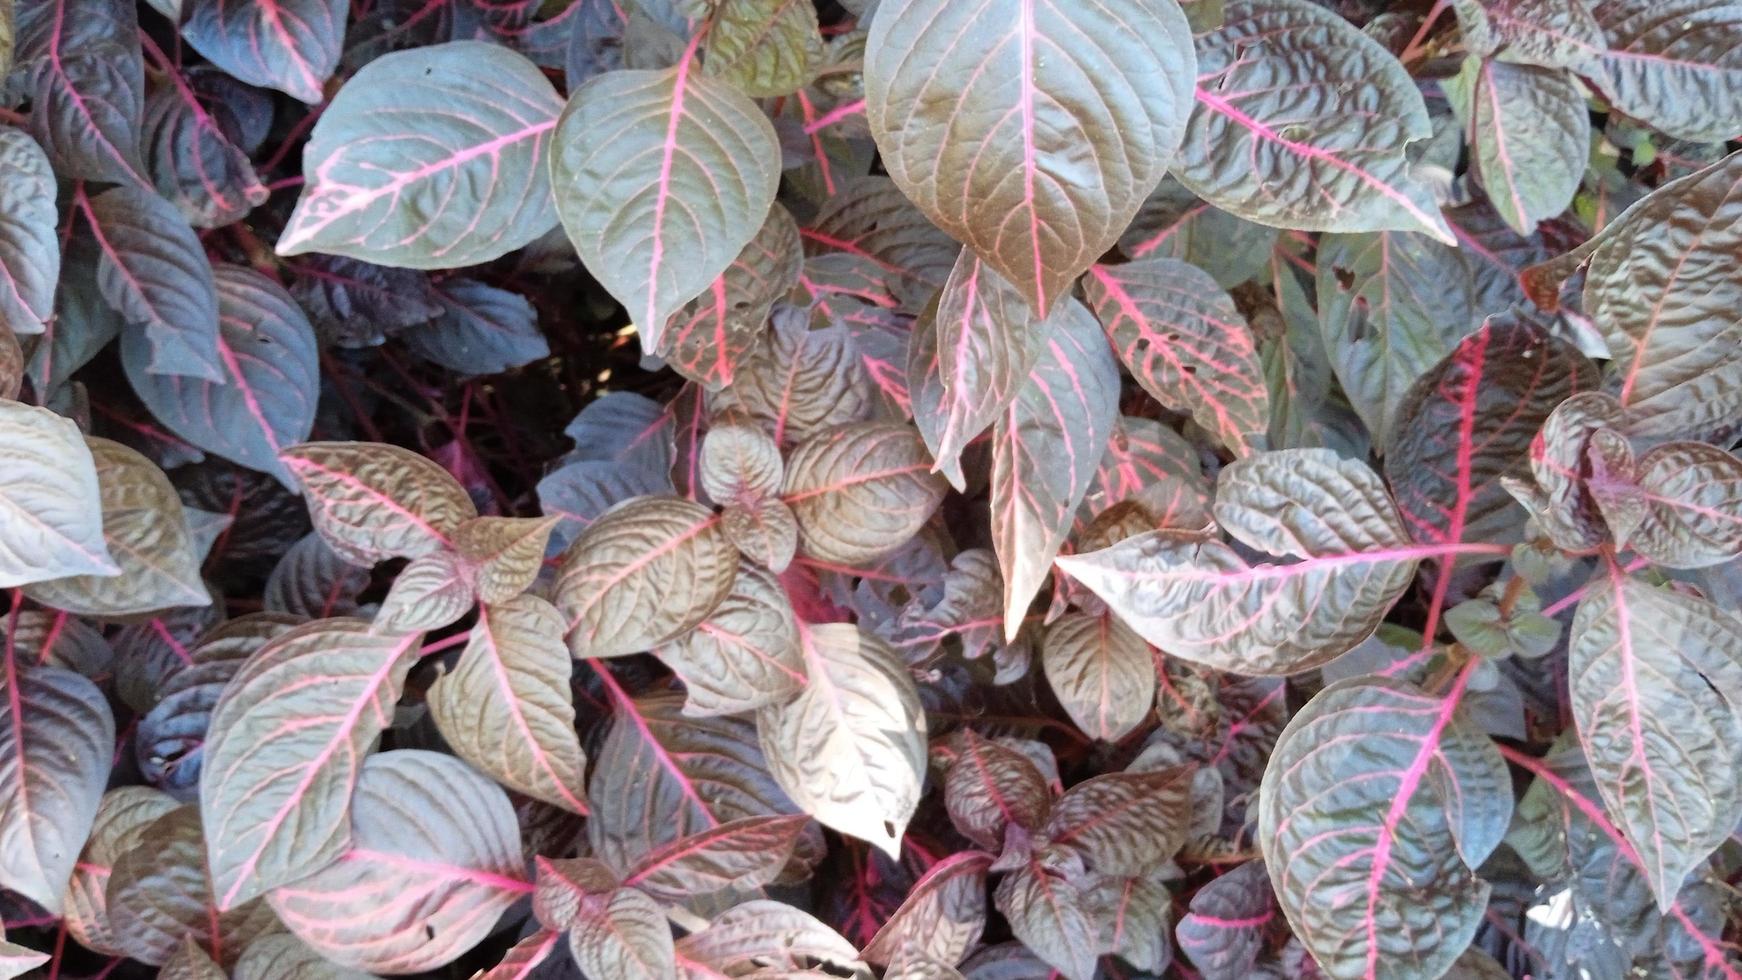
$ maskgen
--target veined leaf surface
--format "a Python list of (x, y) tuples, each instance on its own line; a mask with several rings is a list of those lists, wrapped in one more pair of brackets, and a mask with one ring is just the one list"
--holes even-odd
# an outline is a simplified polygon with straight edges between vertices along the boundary
[(0, 480), (0, 587), (14, 587), (31, 582), (78, 574), (115, 575), (119, 570), (103, 536), (102, 499), (95, 463), (76, 424), (48, 410), (0, 398), (0, 434), (10, 458)]
[(887, 0), (871, 23), (864, 70), (868, 120), (890, 176), (924, 213), (1011, 283), (1041, 318), (1067, 297), (1070, 282), (1112, 246), (1168, 168), (1184, 131), (1196, 67), (1186, 20), (1174, 0), (1121, 0), (1092, 4), (1028, 0)]
[(56, 236), (55, 175), (41, 147), (22, 130), (0, 126), (0, 166), (8, 176), (0, 188), (0, 321), (15, 334), (41, 334), (54, 312), (54, 296), (61, 265), (61, 248)]
[(324, 86), (339, 62), (349, 8), (340, 0), (267, 0), (263, 2), (240, 2), (236, 0), (189, 0), (181, 34), (196, 51), (237, 79), (253, 85), (276, 89), (310, 105), (322, 102)]

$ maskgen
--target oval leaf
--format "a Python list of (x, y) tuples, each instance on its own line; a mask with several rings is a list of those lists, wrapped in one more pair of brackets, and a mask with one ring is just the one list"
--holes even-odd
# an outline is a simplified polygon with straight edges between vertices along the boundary
[(383, 55), (355, 74), (322, 115), (303, 152), (306, 184), (276, 249), (281, 256), (319, 250), (401, 268), (453, 268), (486, 262), (523, 246), (552, 228), (554, 220), (545, 160), (562, 103), (548, 79), (524, 56), (497, 45), (475, 41), (454, 42)]
[(872, 562), (906, 543), (930, 518), (947, 491), (942, 480), (931, 473), (931, 461), (918, 434), (908, 426), (879, 423), (866, 423), (841, 427), (803, 444), (790, 456), (781, 497), (797, 519), (800, 533), (800, 554), (819, 561), (854, 566)]
[(1742, 131), (1742, 50), (1732, 42), (1742, 25), (1742, 12), (1731, 0), (1604, 0), (1591, 6), (1591, 14), (1603, 28), (1608, 50), (1596, 50), (1594, 59), (1579, 68), (1616, 109), (1678, 139), (1720, 143)]
[(962, 242), (1015, 287), (1040, 317), (1066, 298), (1071, 282), (1112, 246), (1163, 176), (1182, 138), (1196, 70), (1189, 25), (1173, 0), (1120, 0), (1091, 4), (1007, 0), (967, 5), (947, 0), (886, 0), (871, 24), (864, 65), (867, 118), (890, 176), (935, 224)]
[(682, 678), (686, 691), (685, 714), (695, 716), (738, 714), (794, 695), (806, 684), (805, 664), (800, 648), (800, 628), (786, 591), (774, 574), (753, 566), (741, 565), (731, 592), (705, 621), (689, 632), (653, 651)]
[(452, 534), (466, 521), (477, 516), (473, 502), (452, 476), (438, 464), (409, 450), (392, 445), (371, 443), (319, 442), (291, 446), (279, 455), (290, 472), (302, 483), (312, 522), (335, 553), (349, 562), (366, 567), (390, 557), (418, 558), (452, 546)]
[(103, 298), (136, 328), (143, 329), (153, 351), (147, 368), (156, 374), (186, 375), (222, 384), (227, 379), (219, 353), (218, 305), (212, 268), (199, 241), (175, 207), (153, 192), (118, 186), (93, 198), (78, 197), (100, 252), (96, 281)]
[(239, 0), (189, 0), (181, 33), (193, 49), (230, 75), (251, 85), (276, 89), (310, 105), (322, 102), (324, 86), (339, 62), (349, 7), (341, 0), (272, 0), (262, 3)]
[(1105, 741), (1117, 741), (1148, 718), (1154, 705), (1157, 672), (1151, 649), (1145, 641), (1121, 621), (1109, 615), (1069, 613), (1048, 628), (1042, 647), (1042, 663), (1048, 682), (1072, 721), (1088, 736)]
[(95, 464), (77, 425), (48, 410), (0, 398), (0, 443), (7, 447), (8, 463), (0, 473), (0, 588), (74, 575), (115, 575), (119, 570), (103, 536), (103, 501)]
[(0, 190), (0, 321), (17, 334), (40, 334), (53, 314), (55, 286), (59, 278), (61, 253), (56, 234), (57, 222), (54, 203), (56, 194), (54, 174), (41, 148), (24, 131), (0, 125), (0, 169), (8, 175)]

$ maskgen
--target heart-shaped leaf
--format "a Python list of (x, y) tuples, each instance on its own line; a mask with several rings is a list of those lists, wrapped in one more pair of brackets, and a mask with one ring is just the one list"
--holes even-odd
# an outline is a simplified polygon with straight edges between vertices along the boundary
[(1304, 0), (1229, 0), (1222, 26), (1197, 39), (1198, 71), (1197, 104), (1179, 152), (1178, 180), (1211, 204), (1250, 220), (1285, 228), (1349, 232), (1392, 230), (1422, 230), (1451, 245), (1453, 239), (1427, 185), (1410, 173), (1405, 147), (1431, 134), (1427, 111), (1413, 78), (1385, 48), (1334, 13)]
[(1229, 297), (1207, 273), (1188, 263), (1159, 257), (1118, 266), (1093, 266), (1085, 282), (1086, 297), (1136, 381), (1171, 410), (1190, 412), (1196, 421), (1240, 457), (1263, 448), (1270, 412), (1268, 392), (1252, 331)]
[(1259, 800), (1259, 838), (1272, 883), (1294, 933), (1331, 976), (1437, 979), (1453, 964), (1481, 923), (1491, 887), (1474, 873), (1505, 835), (1514, 800), (1507, 768), (1492, 743), (1457, 713), (1470, 670), (1465, 670), (1446, 697), (1430, 696), (1409, 685), (1385, 678), (1351, 678), (1326, 688), (1289, 722), (1268, 763)]
[(283, 449), (307, 439), (313, 426), (320, 376), (315, 334), (306, 317), (284, 289), (252, 269), (222, 264), (212, 270), (218, 297), (219, 327), (216, 350), (224, 371), (220, 381), (153, 372), (151, 346), (144, 334), (131, 330), (122, 336), (122, 358), (130, 383), (155, 418), (180, 437), (209, 452), (291, 482), (291, 476), (278, 456)]
[(419, 634), (375, 635), (361, 619), (331, 619), (309, 623), (279, 636), (257, 652), (229, 684), (213, 712), (201, 789), (201, 811), (206, 829), (213, 887), (219, 908), (230, 909), (277, 886), (297, 880), (340, 857), (351, 844), (350, 801), (365, 752), (388, 724), (421, 639)]
[(114, 720), (102, 692), (87, 678), (60, 667), (25, 663), (9, 648), (5, 654), (3, 678), (6, 710), (0, 716), (0, 818), (0, 885), (27, 897), (51, 912), (59, 912), (82, 846), (96, 816), (114, 750)]
[(339, 0), (274, 0), (268, 3), (252, 3), (235, 0), (189, 0), (181, 33), (191, 47), (227, 73), (248, 84), (276, 89), (310, 105), (322, 102), (324, 86), (339, 63), (349, 8)]
[(415, 268), (451, 268), (483, 263), (527, 244), (555, 225), (545, 162), (562, 103), (550, 83), (528, 59), (501, 46), (476, 41), (455, 42), (382, 55), (353, 76), (322, 115), (303, 151), (306, 185), (276, 247), (281, 256), (318, 250), (386, 265)]
[(326, 868), (269, 892), (268, 900), (290, 931), (330, 961), (377, 973), (406, 973), (435, 969), (453, 960), (491, 932), (501, 914), (534, 887), (521, 877), (524, 867), (519, 829), (504, 790), (453, 757), (420, 750), (398, 750), (373, 756), (362, 764), (350, 809), (349, 846)]
[(926, 718), (911, 676), (903, 662), (878, 638), (846, 623), (801, 627), (801, 645), (809, 682), (790, 704), (762, 708), (757, 727), (770, 774), (797, 805), (826, 826), (874, 844), (894, 858), (899, 854), (901, 837), (918, 804), (924, 775)]
[(647, 497), (623, 503), (592, 524), (565, 552), (555, 588), (555, 602), (569, 626), (569, 648), (579, 658), (615, 657), (647, 651), (686, 632), (705, 620), (730, 592), (736, 577), (737, 551), (724, 536), (718, 515), (697, 503), (673, 497)]
[[(905, 194), (939, 227), (963, 243), (1015, 287), (1041, 318), (1067, 297), (1071, 282), (1113, 245), (1168, 168), (1184, 131), (1196, 67), (1186, 20), (1174, 0), (1119, 0), (1090, 5), (1016, 0), (970, 5), (941, 0), (887, 0), (871, 23), (864, 65), (867, 117), (886, 169)], [(971, 154), (954, 152), (963, 144), (975, 147)]]
[(0, 438), (11, 457), (0, 479), (0, 588), (80, 574), (115, 574), (120, 570), (103, 537), (102, 498), (95, 463), (76, 424), (45, 409), (0, 398)]
[(688, 50), (677, 67), (659, 71), (615, 71), (596, 76), (573, 94), (559, 124), (550, 171), (561, 221), (586, 266), (628, 311), (641, 332), (644, 352), (658, 351), (669, 318), (714, 283), (759, 231), (773, 202), (779, 178), (780, 152), (772, 124), (752, 101), (724, 81), (698, 74)]
[(570, 685), (571, 659), (563, 642), (563, 619), (552, 605), (534, 596), (521, 596), (501, 604), (482, 607), (470, 639), (455, 666), (432, 685), (426, 698), (430, 714), (442, 736), (459, 756), (511, 788), (578, 813), (586, 813), (583, 776), (586, 761), (575, 731), (575, 713)]

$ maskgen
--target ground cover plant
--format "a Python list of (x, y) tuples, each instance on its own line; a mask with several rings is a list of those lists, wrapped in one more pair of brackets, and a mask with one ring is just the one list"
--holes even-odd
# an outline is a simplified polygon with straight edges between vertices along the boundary
[(868, 978), (1742, 978), (1742, 221), (1742, 6), (1732, 0), (79, 0), (0, 0), (0, 978)]

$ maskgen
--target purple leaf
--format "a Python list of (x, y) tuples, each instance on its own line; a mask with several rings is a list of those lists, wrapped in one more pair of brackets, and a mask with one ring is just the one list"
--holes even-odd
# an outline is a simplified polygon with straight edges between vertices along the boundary
[(1263, 932), (1276, 916), (1276, 904), (1263, 860), (1257, 859), (1245, 863), (1204, 886), (1191, 899), (1189, 910), (1176, 927), (1176, 936), (1180, 948), (1206, 980), (1243, 980), (1251, 975), (1258, 955), (1263, 949)]
[(298, 306), (281, 287), (252, 269), (224, 264), (213, 271), (217, 291), (220, 328), (215, 350), (224, 371), (220, 381), (151, 372), (148, 340), (137, 331), (123, 334), (122, 359), (133, 389), (157, 419), (179, 437), (207, 451), (253, 469), (272, 474), (288, 486), (296, 486), (278, 454), (309, 437), (314, 421), (321, 376), (314, 332)]
[(146, 99), (142, 139), (149, 173), (158, 192), (175, 204), (189, 223), (200, 228), (220, 227), (238, 221), (267, 200), (269, 192), (259, 180), (246, 153), (236, 146), (178, 71), (166, 72), (169, 84), (156, 87)]
[(1560, 214), (1573, 200), (1590, 146), (1590, 122), (1583, 93), (1569, 72), (1470, 58), (1458, 76), (1444, 87), (1467, 128), (1476, 174), (1502, 218), (1516, 231), (1527, 236), (1540, 221)]
[(140, 153), (140, 131), (145, 85), (135, 5), (124, 0), (29, 0), (19, 4), (13, 74), (10, 84), (29, 97), (32, 134), (63, 177), (124, 184), (149, 190)]
[(550, 356), (550, 348), (538, 326), (538, 313), (523, 295), (469, 279), (455, 277), (433, 288), (433, 295), (442, 312), (433, 321), (402, 333), (401, 338), (410, 349), (430, 361), (466, 376), (499, 374)]
[(1591, 16), (1602, 26), (1608, 49), (1591, 50), (1592, 59), (1577, 68), (1616, 109), (1676, 138), (1706, 142), (1721, 142), (1742, 133), (1742, 48), (1733, 43), (1737, 30), (1742, 27), (1742, 11), (1727, 0), (1604, 0), (1591, 6)]
[(190, 0), (181, 32), (188, 44), (218, 67), (245, 83), (278, 90), (311, 105), (322, 102), (324, 86), (339, 62), (348, 7), (342, 0)]
[(0, 318), (15, 335), (41, 334), (52, 315), (55, 287), (61, 273), (61, 252), (56, 230), (54, 174), (41, 148), (24, 131), (0, 126), (0, 168), (8, 175), (0, 190)]

